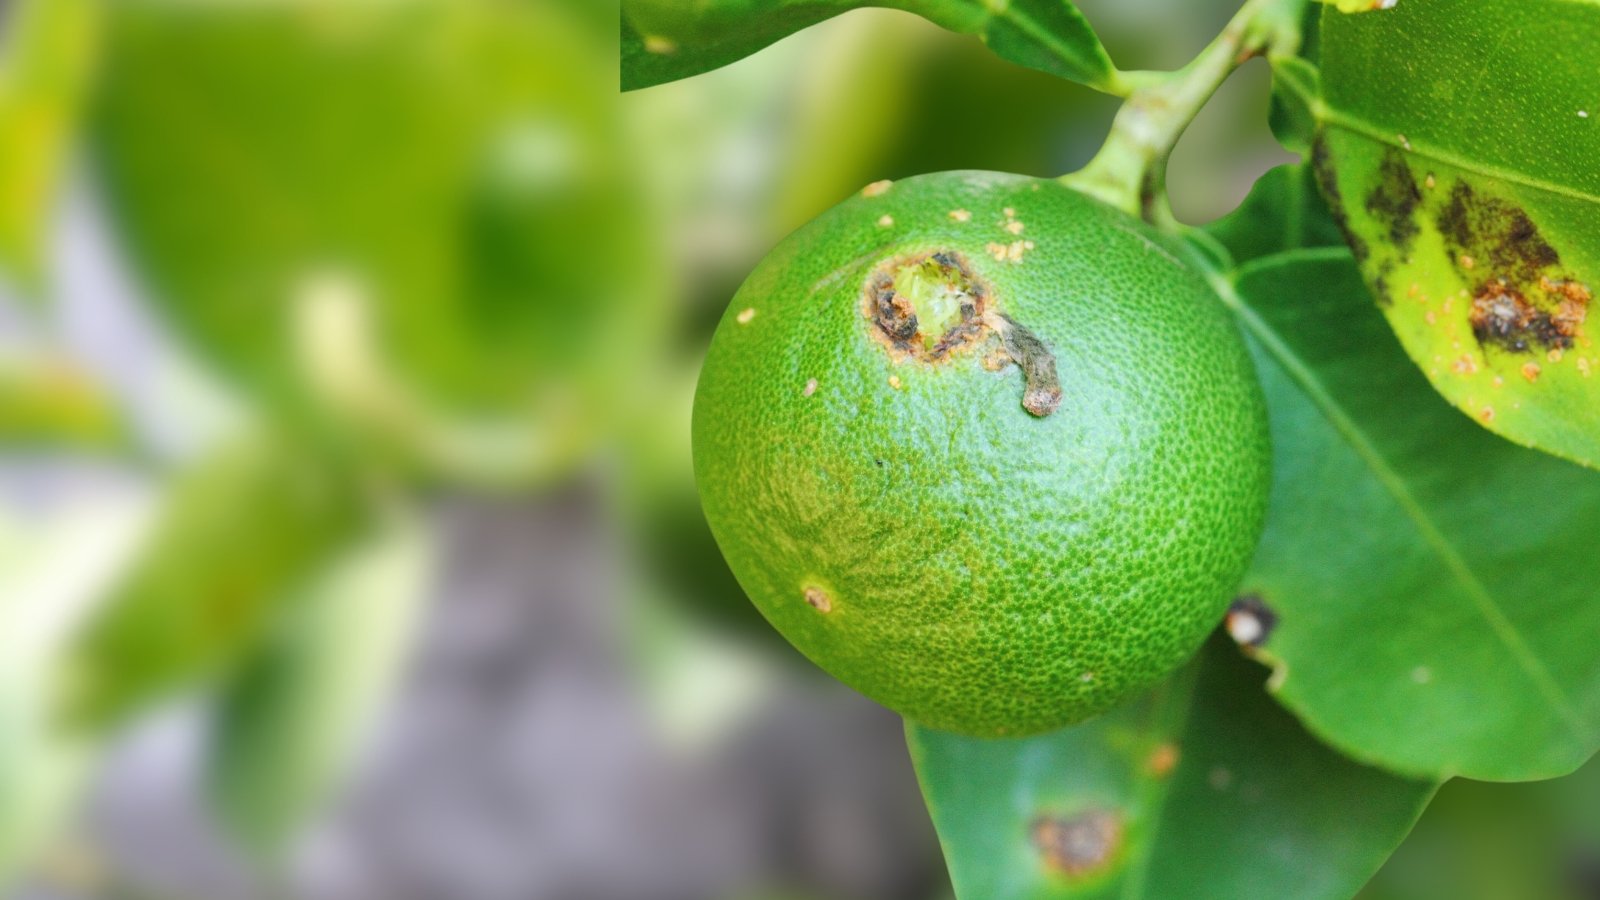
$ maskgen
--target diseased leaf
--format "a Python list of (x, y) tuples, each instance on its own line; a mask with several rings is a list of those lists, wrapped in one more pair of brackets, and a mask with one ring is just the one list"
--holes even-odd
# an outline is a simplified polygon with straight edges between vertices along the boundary
[(0, 42), (0, 271), (33, 293), (43, 277), (46, 236), (57, 191), (75, 137), (82, 100), (91, 78), (98, 33), (100, 0), (19, 0), (0, 10), (4, 17), (3, 38)]
[(1315, 741), (1262, 691), (1262, 673), (1219, 636), (1190, 665), (1152, 695), (1084, 725), (1026, 740), (978, 740), (908, 726), (908, 741), (959, 897), (986, 900), (1026, 898), (1169, 898), (1233, 900), (1245, 897), (1345, 898), (1353, 894), (1404, 837), (1434, 791), (1429, 783), (1409, 781), (1351, 762)]
[(283, 631), (247, 666), (223, 697), (209, 762), (211, 786), (216, 802), (235, 830), (265, 855), (280, 852), (297, 827), (320, 805), (339, 777), (353, 749), (396, 675), (428, 585), (433, 550), (421, 523), (399, 512), (384, 531), (339, 559), (309, 587)]
[(283, 436), (257, 435), (225, 447), (180, 476), (150, 540), (77, 645), (71, 699), (74, 717), (95, 724), (116, 718), (165, 691), (229, 670), (260, 640), (291, 595), (314, 570), (356, 534), (366, 519), (366, 506), (348, 473)]
[[(1242, 589), (1269, 609), (1275, 624), (1255, 652), (1277, 669), (1272, 690), (1315, 733), (1353, 757), (1417, 777), (1516, 780), (1552, 777), (1572, 771), (1600, 747), (1600, 659), (1584, 636), (1600, 633), (1600, 609), (1582, 550), (1600, 528), (1600, 474), (1501, 440), (1454, 413), (1406, 358), (1366, 293), (1350, 252), (1342, 246), (1285, 250), (1257, 257), (1216, 282), (1251, 342), (1269, 404), (1276, 464), (1266, 534)], [(1264, 214), (1257, 225), (1269, 235), (1283, 226)], [(1276, 205), (1261, 197), (1248, 203), (1260, 211)], [(1285, 183), (1281, 174), (1265, 181), (1261, 191)]]
[(1313, 103), (1321, 126), (1314, 154), (1324, 192), (1338, 208), (1363, 273), (1409, 355), (1448, 400), (1477, 422), (1505, 438), (1600, 468), (1600, 317), (1589, 315), (1593, 294), (1600, 282), (1600, 73), (1592, 50), (1600, 41), (1600, 5), (1584, 0), (1427, 0), (1371, 15), (1323, 17), (1322, 98)]
[(621, 25), (623, 89), (630, 90), (693, 76), (741, 59), (788, 35), (849, 10), (873, 6), (914, 12), (953, 32), (980, 35), (994, 52), (1009, 61), (1104, 90), (1113, 89), (1117, 72), (1086, 19), (1068, 0), (801, 0), (723, 0), (689, 5), (675, 0), (624, 0)]

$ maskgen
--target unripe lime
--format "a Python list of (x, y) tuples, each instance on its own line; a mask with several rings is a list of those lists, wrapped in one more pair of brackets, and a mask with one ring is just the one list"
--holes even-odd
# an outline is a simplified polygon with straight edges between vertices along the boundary
[(1260, 536), (1270, 469), (1264, 405), (1245, 347), (1222, 305), (1172, 240), (1119, 211), (1052, 181), (985, 172), (949, 172), (871, 186), (791, 235), (749, 276), (717, 330), (699, 382), (693, 421), (695, 471), (707, 519), (738, 580), (767, 618), (803, 653), (836, 677), (918, 723), (975, 735), (1023, 735), (1082, 721), (1163, 677), (1189, 657), (1221, 616)]

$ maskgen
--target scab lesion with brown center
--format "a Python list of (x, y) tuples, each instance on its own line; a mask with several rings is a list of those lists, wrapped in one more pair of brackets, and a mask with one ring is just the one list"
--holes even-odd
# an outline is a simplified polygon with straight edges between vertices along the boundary
[(1114, 866), (1120, 857), (1126, 830), (1123, 815), (1116, 811), (1105, 809), (1091, 809), (1070, 816), (1042, 815), (1033, 820), (1029, 828), (1031, 841), (1048, 870), (1073, 879), (1085, 879), (1102, 873)]
[(1337, 222), (1360, 263), (1364, 265), (1383, 305), (1394, 300), (1387, 281), (1400, 265), (1410, 264), (1423, 220), (1436, 227), (1451, 269), (1467, 285), (1471, 303), (1467, 321), (1480, 346), (1513, 353), (1560, 352), (1573, 346), (1587, 317), (1592, 292), (1582, 278), (1565, 266), (1560, 252), (1551, 244), (1527, 210), (1510, 200), (1476, 188), (1468, 178), (1457, 178), (1447, 189), (1436, 172), (1427, 172), (1422, 190), (1405, 152), (1392, 147), (1385, 152), (1363, 204), (1367, 218), (1381, 229), (1381, 251), (1371, 248), (1352, 231), (1326, 140), (1320, 137), (1313, 147), (1313, 165)]
[(1561, 254), (1548, 242), (1526, 210), (1506, 200), (1482, 194), (1465, 181), (1456, 181), (1438, 214), (1438, 226), (1459, 276), (1474, 286), (1468, 322), (1479, 345), (1512, 352), (1559, 351), (1571, 348), (1586, 318), (1592, 295), (1588, 286), (1564, 269)]
[(983, 351), (986, 366), (1001, 353), (1022, 370), (1025, 384), (1022, 406), (1032, 415), (1044, 418), (1059, 408), (1062, 394), (1054, 355), (1037, 335), (996, 308), (992, 290), (973, 270), (964, 256), (954, 250), (937, 251), (894, 257), (878, 265), (866, 281), (862, 313), (873, 322), (872, 333), (897, 362), (909, 359), (929, 364), (939, 364), (971, 350)]

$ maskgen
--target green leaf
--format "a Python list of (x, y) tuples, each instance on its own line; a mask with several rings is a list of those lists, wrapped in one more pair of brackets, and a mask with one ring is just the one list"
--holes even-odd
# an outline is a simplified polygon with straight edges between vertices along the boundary
[(623, 130), (600, 36), (567, 19), (558, 5), (469, 0), (310, 4), (289, 0), (217, 4), (162, 0), (121, 0), (109, 10), (103, 84), (94, 111), (93, 147), (113, 220), (154, 302), (205, 359), (273, 412), (314, 413), (355, 435), (352, 445), (380, 451), (432, 474), (526, 483), (566, 470), (606, 427), (628, 412), (639, 360), (653, 344), (671, 278), (652, 262), (654, 243)]
[(56, 194), (76, 135), (82, 101), (92, 75), (100, 10), (99, 0), (20, 0), (4, 9), (4, 38), (0, 50), (0, 269), (32, 293), (37, 291), (44, 274), (45, 244)]
[(1592, 761), (1570, 777), (1513, 786), (1456, 779), (1443, 787), (1410, 836), (1361, 893), (1358, 900), (1505, 900), (1509, 898), (1545, 898), (1549, 900), (1577, 900), (1594, 896), (1595, 868), (1600, 848), (1600, 760)]
[(1231, 256), (1233, 263), (1240, 265), (1265, 256), (1306, 247), (1331, 247), (1340, 244), (1341, 237), (1318, 194), (1310, 168), (1302, 166), (1279, 166), (1264, 174), (1240, 206), (1232, 213), (1208, 225), (1204, 233), (1220, 242)]
[[(1319, 736), (1355, 758), (1419, 777), (1437, 779), (1457, 775), (1493, 780), (1543, 779), (1572, 771), (1600, 747), (1600, 659), (1582, 636), (1600, 631), (1600, 612), (1581, 551), (1600, 527), (1600, 474), (1500, 440), (1450, 410), (1405, 356), (1366, 293), (1350, 253), (1341, 247), (1289, 249), (1256, 258), (1214, 281), (1251, 341), (1269, 404), (1275, 453), (1274, 485), (1265, 536), (1242, 588), (1269, 607), (1277, 622), (1256, 653), (1276, 668), (1271, 689)], [(1255, 221), (1268, 234), (1283, 226), (1264, 215)], [(1249, 203), (1265, 210), (1274, 202), (1261, 197)], [(1278, 175), (1261, 189), (1286, 182)]]
[(718, 0), (690, 5), (673, 0), (624, 0), (621, 25), (623, 89), (630, 90), (693, 76), (741, 59), (792, 33), (849, 10), (871, 6), (914, 12), (954, 32), (979, 35), (997, 55), (1015, 63), (1108, 91), (1116, 90), (1117, 73), (1090, 25), (1068, 0), (833, 0)]
[(209, 759), (211, 790), (229, 823), (258, 850), (269, 854), (282, 851), (297, 827), (316, 810), (336, 784), (352, 752), (397, 675), (430, 581), (433, 550), (423, 524), (399, 512), (386, 529), (338, 560), (310, 586), (285, 630), (242, 672), (223, 698)]
[(108, 588), (133, 557), (153, 517), (153, 504), (146, 492), (121, 491), (43, 508), (0, 502), (0, 798), (0, 888), (9, 885), (62, 824), (86, 778), (95, 751), (91, 741), (60, 726), (56, 705), (72, 641), (109, 592)]
[(182, 474), (168, 497), (159, 523), (135, 566), (121, 579), (104, 608), (78, 644), (70, 702), (75, 715), (92, 724), (117, 718), (163, 693), (227, 671), (256, 646), (303, 580), (359, 531), (367, 516), (367, 504), (349, 473), (296, 442), (277, 435), (256, 435), (224, 447)]
[(1321, 98), (1313, 103), (1322, 127), (1315, 154), (1325, 194), (1337, 205), (1363, 273), (1408, 353), (1442, 395), (1474, 420), (1510, 440), (1593, 466), (1600, 466), (1600, 316), (1589, 315), (1593, 293), (1600, 285), (1600, 104), (1600, 72), (1592, 51), (1600, 39), (1600, 6), (1590, 0), (1428, 0), (1369, 15), (1324, 14)]
[(1152, 695), (1084, 725), (1028, 740), (978, 740), (908, 726), (909, 745), (959, 897), (1004, 900), (1016, 898), (1169, 898), (1234, 900), (1246, 897), (1344, 898), (1353, 894), (1403, 838), (1434, 792), (1430, 784), (1402, 779), (1349, 761), (1315, 741), (1262, 691), (1262, 673), (1223, 638), (1213, 638), (1195, 662)]
[(0, 346), (0, 452), (62, 448), (78, 451), (115, 451), (127, 449), (131, 438), (122, 415), (105, 389), (91, 374), (59, 352), (37, 348), (11, 348)]
[(1273, 84), (1269, 117), (1269, 125), (1275, 137), (1286, 149), (1303, 155), (1309, 152), (1314, 142), (1317, 123), (1310, 99), (1319, 93), (1320, 74), (1315, 65), (1300, 57), (1278, 56), (1270, 60), (1273, 72)]

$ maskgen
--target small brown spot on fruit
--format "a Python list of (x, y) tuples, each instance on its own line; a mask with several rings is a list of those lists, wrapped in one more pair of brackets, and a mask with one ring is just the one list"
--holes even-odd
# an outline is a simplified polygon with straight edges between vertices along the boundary
[(1523, 364), (1520, 371), (1523, 378), (1530, 383), (1537, 382), (1541, 374), (1541, 367), (1536, 363), (1532, 362), (1528, 362)]
[(1496, 414), (1494, 408), (1489, 406), (1484, 406), (1479, 413), (1480, 420), (1486, 424), (1492, 422)]
[(809, 586), (804, 589), (803, 596), (806, 603), (821, 613), (828, 613), (832, 611), (833, 603), (829, 595), (820, 588), (813, 586)]
[(869, 184), (863, 189), (861, 193), (863, 197), (870, 198), (881, 196), (889, 191), (893, 184), (892, 180), (885, 179), (873, 182)]
[(1475, 269), (1476, 261), (1471, 255), (1462, 254), (1458, 258), (1459, 265), (1464, 269), (1469, 270)]
[(1170, 774), (1176, 767), (1180, 759), (1179, 749), (1174, 743), (1166, 742), (1155, 747), (1147, 758), (1145, 766), (1147, 771), (1152, 775), (1158, 778), (1163, 778)]
[(895, 221), (891, 215), (886, 214), (877, 219), (877, 226), (885, 228), (893, 227)]
[(896, 375), (891, 375), (888, 380), (890, 387), (898, 391), (902, 386), (902, 380)]
[(1271, 636), (1278, 623), (1278, 615), (1270, 608), (1259, 594), (1252, 593), (1238, 596), (1230, 606), (1225, 619), (1225, 626), (1230, 636), (1245, 650), (1253, 650), (1262, 647)]
[(809, 378), (805, 384), (801, 396), (809, 398), (814, 394), (818, 386), (818, 382), (816, 378)]
[(957, 209), (949, 212), (948, 215), (951, 220), (962, 223), (970, 221), (972, 217), (972, 213), (965, 209)]
[(1004, 225), (1005, 230), (1014, 235), (1020, 235), (1024, 230), (1025, 226), (1021, 221), (1011, 220)]
[(736, 321), (741, 325), (750, 323), (756, 315), (756, 310), (752, 307), (742, 310), (736, 317)]
[(1044, 815), (1035, 819), (1030, 828), (1032, 843), (1040, 853), (1046, 868), (1070, 878), (1083, 878), (1100, 873), (1116, 862), (1124, 840), (1125, 828), (1122, 815), (1112, 810), (1092, 809), (1069, 816)]
[(1434, 189), (1437, 183), (1434, 174), (1430, 172), (1426, 176), (1424, 182), (1424, 187), (1427, 189)]
[(1043, 341), (1022, 325), (1003, 315), (998, 315), (999, 330), (1006, 351), (1024, 373), (1025, 389), (1022, 404), (1026, 411), (1037, 417), (1047, 417), (1059, 409), (1062, 393), (1055, 358)]

